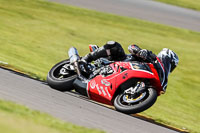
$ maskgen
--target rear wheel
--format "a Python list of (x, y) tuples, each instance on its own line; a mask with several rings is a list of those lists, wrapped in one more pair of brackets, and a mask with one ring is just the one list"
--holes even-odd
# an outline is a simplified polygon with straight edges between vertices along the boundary
[(133, 96), (135, 97), (133, 97), (128, 94), (120, 94), (117, 96), (116, 97), (114, 101), (114, 105), (116, 109), (117, 110), (124, 113), (128, 114), (132, 114), (141, 112), (147, 109), (152, 106), (155, 102), (157, 98), (157, 94), (156, 90), (152, 88), (151, 88), (146, 89), (143, 93)]
[(57, 90), (62, 91), (69, 91), (73, 89), (73, 81), (77, 78), (77, 74), (76, 73), (73, 69), (73, 66), (70, 65), (70, 61), (69, 60), (66, 60), (62, 61), (53, 66), (51, 70), (49, 72), (47, 76), (47, 82), (49, 85), (51, 87)]

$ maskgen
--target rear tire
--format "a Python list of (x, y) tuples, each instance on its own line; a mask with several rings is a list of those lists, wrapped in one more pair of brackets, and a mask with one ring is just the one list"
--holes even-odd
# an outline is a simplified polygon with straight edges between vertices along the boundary
[(154, 104), (157, 99), (157, 94), (156, 90), (152, 88), (148, 88), (145, 93), (145, 94), (144, 98), (143, 98), (137, 102), (135, 103), (129, 104), (131, 103), (126, 103), (123, 99), (124, 95), (125, 96), (124, 94), (120, 94), (117, 96), (116, 97), (114, 101), (114, 105), (116, 109), (116, 110), (127, 114), (133, 114), (141, 112), (149, 108)]
[(60, 69), (62, 69), (62, 68), (65, 64), (69, 64), (70, 62), (69, 60), (65, 60), (63, 61), (62, 61), (53, 66), (49, 72), (48, 71), (47, 80), (48, 85), (54, 89), (61, 91), (69, 91), (73, 89), (74, 89), (73, 84), (74, 80), (77, 78), (77, 74), (73, 71), (66, 71), (69, 73), (62, 78), (59, 77)]

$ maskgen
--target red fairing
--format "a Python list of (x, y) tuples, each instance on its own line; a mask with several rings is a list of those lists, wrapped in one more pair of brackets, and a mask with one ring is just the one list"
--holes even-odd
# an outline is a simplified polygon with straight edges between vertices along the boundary
[(154, 64), (148, 64), (150, 68), (154, 75), (154, 78), (151, 83), (153, 85), (151, 86), (155, 86), (154, 87), (157, 91), (157, 95), (159, 96), (161, 91), (163, 91), (159, 77), (159, 76), (157, 72), (157, 71), (153, 65)]
[[(126, 62), (117, 62), (110, 64), (110, 65), (114, 71), (111, 75), (104, 77), (101, 75), (99, 75), (90, 81), (87, 88), (88, 94), (90, 98), (91, 99), (95, 101), (107, 104), (112, 105), (112, 100), (115, 93), (119, 86), (126, 81), (131, 78), (143, 78), (152, 80), (153, 87), (154, 86), (156, 86), (158, 90), (160, 90), (160, 86), (162, 91), (162, 87), (160, 85), (160, 81), (156, 70), (155, 69), (152, 64), (149, 65), (152, 70), (153, 73), (152, 73), (148, 71), (138, 69), (134, 69), (130, 63)], [(123, 69), (125, 69), (127, 70), (123, 70)]]

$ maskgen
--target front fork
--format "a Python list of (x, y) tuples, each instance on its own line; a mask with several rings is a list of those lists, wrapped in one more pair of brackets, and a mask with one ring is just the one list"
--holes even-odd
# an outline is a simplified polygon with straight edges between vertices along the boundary
[(79, 66), (79, 62), (77, 60), (75, 63), (74, 61), (74, 65), (75, 71), (76, 71), (78, 76), (80, 77), (81, 76), (81, 72)]
[(146, 83), (138, 81), (135, 87), (130, 87), (129, 89), (125, 90), (125, 94), (129, 94), (134, 95), (139, 93), (143, 93), (146, 89), (145, 84)]

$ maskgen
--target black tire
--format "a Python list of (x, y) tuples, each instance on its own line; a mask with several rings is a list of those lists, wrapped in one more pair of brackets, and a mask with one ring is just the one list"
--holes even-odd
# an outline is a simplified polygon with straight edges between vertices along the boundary
[(114, 100), (114, 105), (117, 111), (118, 111), (128, 114), (133, 114), (141, 112), (149, 108), (154, 104), (157, 99), (157, 94), (156, 90), (152, 88), (148, 88), (145, 93), (146, 93), (146, 96), (142, 99), (136, 103), (132, 104), (122, 103), (124, 102), (123, 99), (124, 94), (121, 94), (117, 95), (115, 99)]
[(65, 77), (61, 79), (58, 76), (58, 74), (60, 70), (65, 64), (69, 64), (70, 63), (69, 60), (65, 60), (63, 61), (62, 61), (53, 66), (49, 72), (48, 71), (47, 80), (48, 85), (54, 89), (61, 91), (69, 91), (73, 89), (74, 89), (73, 86), (73, 81), (77, 78), (77, 74), (73, 71), (66, 71), (70, 73), (67, 75), (65, 75)]

